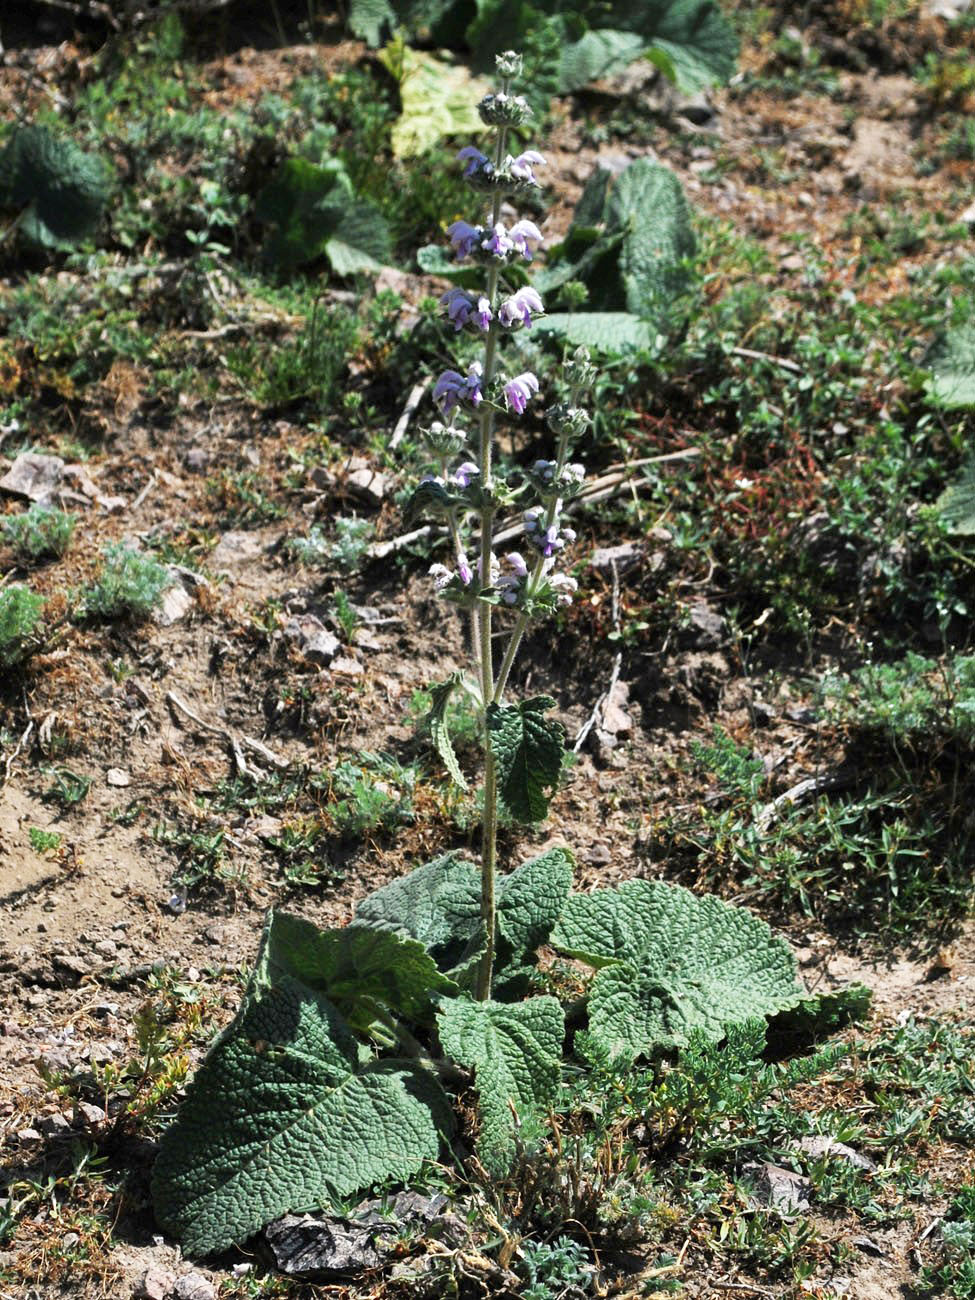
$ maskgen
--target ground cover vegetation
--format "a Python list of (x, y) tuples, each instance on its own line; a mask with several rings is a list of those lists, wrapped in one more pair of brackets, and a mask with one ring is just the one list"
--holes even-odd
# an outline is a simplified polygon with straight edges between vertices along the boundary
[[(311, 5), (255, 13), (242, 1), (205, 15), (191, 5), (124, 17), (85, 3), (3, 31), (0, 300), (0, 564), (0, 840), (3, 848), (0, 1277), (7, 1293), (291, 1295), (400, 1293), (522, 1295), (972, 1295), (972, 1030), (964, 995), (971, 975), (972, 493), (971, 14), (933, 16), (919, 4), (836, 3), (799, 19), (773, 5), (539, 6), (352, 4), (342, 20)], [(518, 45), (519, 83), (496, 97), (494, 55)]]

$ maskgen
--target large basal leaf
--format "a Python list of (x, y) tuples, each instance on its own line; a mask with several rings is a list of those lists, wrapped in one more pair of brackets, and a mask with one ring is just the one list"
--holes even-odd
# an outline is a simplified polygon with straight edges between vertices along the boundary
[(587, 32), (582, 38), (563, 47), (559, 63), (558, 83), (561, 93), (568, 93), (579, 89), (590, 82), (622, 70), (646, 49), (646, 41), (637, 33), (602, 29)]
[(298, 156), (285, 161), (257, 199), (254, 217), (272, 227), (263, 247), (266, 259), (286, 272), (326, 255), (337, 273), (343, 275), (376, 268), (389, 258), (390, 242), (387, 224), (380, 213), (370, 205), (355, 198), (348, 177), (340, 163), (334, 159), (320, 166)]
[(530, 823), (544, 819), (561, 770), (565, 732), (560, 723), (545, 719), (544, 714), (556, 704), (550, 697), (538, 696), (510, 706), (490, 704), (487, 714), (489, 741), (497, 764), (499, 798), (505, 808), (515, 819)]
[(926, 394), (942, 407), (949, 410), (975, 408), (975, 323), (969, 322), (953, 328), (933, 346), (928, 356), (928, 364), (932, 373), (925, 386)]
[(350, 0), (347, 12), (347, 24), (353, 34), (366, 42), (372, 49), (380, 44), (382, 30), (387, 26), (391, 28), (396, 25), (397, 15), (389, 0)]
[(649, 51), (658, 50), (667, 54), (677, 85), (686, 92), (693, 93), (711, 84), (727, 82), (735, 72), (739, 48), (738, 38), (715, 0), (618, 0), (609, 7), (606, 25), (638, 33), (644, 37)]
[(969, 536), (975, 535), (975, 457), (965, 465), (957, 481), (948, 486), (938, 499), (936, 506), (950, 532), (956, 535)]
[(637, 159), (620, 174), (613, 185), (607, 205), (607, 227), (627, 232), (620, 248), (619, 265), (627, 310), (642, 318), (662, 323), (667, 320), (673, 300), (687, 289), (688, 275), (685, 261), (693, 256), (696, 246), (690, 218), (690, 210), (680, 181), (671, 170), (645, 159)]
[(513, 1105), (520, 1110), (535, 1111), (552, 1101), (558, 1092), (564, 1028), (563, 1010), (556, 998), (545, 996), (510, 1005), (490, 1001), (452, 1000), (444, 1005), (438, 1015), (439, 1036), (444, 1051), (459, 1064), (474, 1070), (481, 1117), (478, 1154), (489, 1172), (501, 1175), (508, 1169), (515, 1149)]
[(653, 324), (629, 312), (606, 312), (552, 313), (537, 321), (534, 326), (540, 334), (548, 332), (560, 335), (572, 346), (583, 346), (611, 353), (622, 353), (632, 349), (644, 351), (658, 349), (664, 341)]
[(395, 880), (362, 900), (356, 907), (353, 925), (392, 931), (417, 940), (426, 947), (441, 969), (448, 970), (465, 956), (465, 950), (478, 934), (480, 922), (480, 876), (475, 866), (455, 853), (448, 853)]
[(523, 960), (549, 939), (569, 895), (573, 873), (573, 858), (566, 848), (554, 848), (522, 864), (509, 874), (499, 878), (497, 886), (497, 925), (500, 937), (510, 950), (511, 957)]
[(265, 934), (267, 973), (272, 980), (287, 974), (327, 998), (352, 1024), (364, 1028), (374, 1020), (377, 1005), (394, 1015), (413, 1020), (424, 1018), (432, 994), (457, 992), (454, 983), (440, 972), (422, 943), (388, 930), (354, 927), (324, 931), (304, 918), (282, 913), (272, 913)]
[(361, 1065), (358, 1045), (335, 1007), (300, 981), (259, 966), (238, 1018), (216, 1044), (190, 1084), (175, 1123), (163, 1134), (152, 1178), (153, 1201), (159, 1224), (179, 1238), (187, 1255), (207, 1255), (241, 1243), (279, 1215), (330, 1204), (335, 1196), (349, 1196), (388, 1178), (407, 1179), (438, 1152), (441, 1132), (449, 1132), (449, 1105), (432, 1074), (404, 1061), (373, 1060)]
[(796, 977), (795, 959), (788, 945), (751, 913), (710, 895), (699, 898), (686, 889), (661, 882), (634, 880), (616, 888), (569, 897), (551, 940), (554, 946), (599, 968), (589, 992), (590, 1033), (608, 1050), (638, 1056), (658, 1046), (682, 1045), (695, 1027), (718, 1041), (730, 1025), (797, 1006), (804, 995)]
[(41, 126), (15, 126), (0, 154), (0, 206), (23, 209), (20, 231), (31, 241), (44, 247), (61, 248), (70, 247), (94, 232), (101, 218), (111, 189), (111, 171), (103, 160), (82, 150), (67, 136), (56, 134)]
[(398, 45), (391, 57), (382, 60), (398, 81), (402, 111), (392, 130), (392, 149), (397, 158), (415, 158), (434, 148), (445, 137), (476, 134), (484, 129), (476, 105), (491, 89), (491, 83), (474, 77), (464, 65), (450, 64), (427, 53)]

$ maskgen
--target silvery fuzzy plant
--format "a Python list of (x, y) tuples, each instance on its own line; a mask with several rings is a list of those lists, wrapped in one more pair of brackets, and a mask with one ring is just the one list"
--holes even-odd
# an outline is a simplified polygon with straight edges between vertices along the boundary
[[(501, 202), (533, 188), (541, 154), (508, 147), (529, 116), (526, 102), (510, 91), (521, 61), (507, 53), (498, 59), (500, 89), (481, 102), (481, 116), (492, 133), (485, 152), (472, 146), (460, 151), (467, 178), (490, 209), (483, 224), (454, 223), (448, 233), (459, 260), (483, 268), (483, 290), (453, 287), (442, 300), (451, 327), (483, 335), (483, 360), (440, 375), (434, 391), (442, 417), (426, 433), (437, 471), (419, 484), (414, 498), (445, 516), (453, 549), (452, 565), (434, 565), (435, 585), (470, 614), (474, 676), (457, 673), (435, 689), (430, 727), (454, 779), (464, 781), (446, 735), (448, 696), (463, 680), (478, 700), (484, 743), (482, 860), (479, 866), (449, 852), (361, 900), (349, 925), (327, 931), (302, 918), (271, 911), (241, 1007), (190, 1083), (175, 1120), (161, 1139), (152, 1185), (157, 1217), (190, 1254), (206, 1254), (241, 1243), (282, 1214), (332, 1205), (380, 1184), (407, 1180), (452, 1143), (455, 1127), (451, 1092), (473, 1088), (479, 1101), (476, 1147), (481, 1170), (503, 1179), (515, 1157), (520, 1119), (545, 1114), (557, 1099), (566, 1052), (579, 1068), (611, 1057), (631, 1062), (681, 1048), (693, 1034), (718, 1043), (731, 1026), (797, 1005), (803, 998), (790, 948), (747, 911), (660, 881), (634, 880), (587, 894), (572, 894), (572, 858), (558, 847), (500, 874), (495, 861), (498, 805), (521, 822), (542, 821), (561, 767), (563, 731), (545, 716), (555, 702), (544, 696), (506, 704), (504, 693), (527, 622), (571, 598), (574, 582), (555, 568), (570, 533), (562, 510), (582, 479), (570, 451), (588, 421), (579, 400), (594, 375), (588, 357), (576, 355), (563, 367), (564, 395), (547, 412), (555, 443), (553, 459), (537, 461), (525, 475), (524, 546), (497, 557), (491, 542), (496, 512), (513, 497), (495, 470), (493, 447), (495, 417), (521, 414), (542, 388), (534, 373), (504, 374), (498, 345), (544, 310), (538, 294), (515, 276), (541, 238), (532, 222), (501, 223)], [(564, 1010), (537, 962), (542, 945), (587, 964), (594, 972), (572, 1018), (581, 1028), (568, 1043)], [(492, 620), (496, 606), (512, 610), (512, 627), (499, 663), (494, 659)], [(480, 525), (474, 548), (467, 542), (472, 519)]]

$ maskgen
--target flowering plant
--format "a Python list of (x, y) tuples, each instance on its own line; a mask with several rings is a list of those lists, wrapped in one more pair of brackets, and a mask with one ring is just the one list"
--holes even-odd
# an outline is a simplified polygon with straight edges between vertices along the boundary
[[(528, 120), (528, 105), (509, 90), (520, 60), (499, 56), (500, 90), (481, 101), (481, 117), (494, 134), (490, 155), (470, 146), (460, 153), (470, 185), (491, 202), (484, 225), (455, 222), (448, 232), (456, 256), (484, 266), (483, 293), (446, 292), (442, 304), (450, 327), (484, 336), (482, 359), (440, 375), (432, 392), (441, 417), (424, 431), (434, 470), (416, 486), (413, 507), (438, 511), (447, 523), (453, 559), (430, 570), (436, 588), (469, 616), (472, 669), (433, 687), (430, 732), (454, 780), (465, 784), (447, 733), (447, 705), (454, 689), (467, 689), (477, 702), (484, 750), (482, 843), (479, 867), (449, 852), (362, 899), (350, 924), (327, 930), (287, 913), (271, 911), (241, 1007), (193, 1079), (175, 1121), (162, 1138), (152, 1180), (157, 1218), (191, 1253), (206, 1254), (242, 1242), (278, 1216), (355, 1194), (379, 1182), (409, 1179), (451, 1139), (455, 1123), (448, 1090), (474, 1088), (478, 1101), (477, 1153), (482, 1169), (499, 1178), (511, 1169), (523, 1116), (544, 1114), (558, 1096), (566, 1037), (566, 1011), (552, 992), (539, 992), (538, 949), (546, 943), (595, 971), (573, 1011), (586, 1021), (584, 1039), (573, 1039), (577, 1072), (610, 1057), (634, 1059), (684, 1045), (693, 1033), (717, 1043), (732, 1026), (797, 1004), (802, 998), (791, 950), (747, 911), (660, 881), (633, 880), (586, 895), (572, 894), (572, 855), (558, 846), (502, 875), (497, 872), (498, 811), (529, 823), (544, 818), (562, 767), (564, 729), (546, 717), (555, 702), (543, 695), (508, 704), (504, 695), (527, 624), (571, 600), (576, 583), (557, 566), (574, 533), (564, 522), (565, 505), (579, 490), (584, 470), (570, 455), (590, 420), (580, 400), (595, 376), (587, 354), (576, 354), (563, 365), (563, 393), (545, 412), (555, 440), (554, 459), (538, 459), (513, 486), (499, 473), (494, 454), (495, 420), (521, 415), (541, 397), (542, 383), (533, 372), (506, 373), (500, 343), (545, 311), (540, 295), (527, 285), (513, 290), (505, 273), (512, 259), (529, 259), (542, 234), (532, 222), (502, 223), (502, 202), (534, 187), (541, 154), (508, 152), (508, 136)], [(524, 497), (521, 548), (496, 555), (493, 538), (498, 508)], [(499, 607), (510, 612), (507, 644), (495, 662), (493, 616)]]

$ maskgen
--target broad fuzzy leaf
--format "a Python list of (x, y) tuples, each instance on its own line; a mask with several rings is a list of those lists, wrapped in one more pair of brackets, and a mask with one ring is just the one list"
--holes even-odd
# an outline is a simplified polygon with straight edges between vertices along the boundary
[(335, 1007), (301, 982), (259, 966), (238, 1018), (218, 1041), (190, 1085), (176, 1120), (163, 1136), (152, 1177), (152, 1195), (159, 1224), (180, 1239), (187, 1255), (205, 1255), (242, 1243), (265, 1224), (282, 1214), (329, 1204), (335, 1196), (349, 1196), (387, 1178), (407, 1179), (438, 1152), (441, 1132), (448, 1132), (449, 1106), (434, 1077), (408, 1062), (385, 1060), (359, 1064), (359, 1047)]
[[(960, 536), (975, 536), (975, 457), (964, 466), (958, 479), (946, 488), (937, 501), (937, 508), (950, 532)], [(975, 383), (975, 371), (973, 371), (973, 383)]]
[(457, 999), (444, 1004), (438, 1015), (439, 1038), (445, 1052), (459, 1064), (474, 1070), (481, 1116), (478, 1152), (489, 1173), (504, 1174), (515, 1151), (512, 1107), (536, 1110), (555, 1098), (559, 1084), (564, 1025), (563, 1011), (556, 998), (543, 996), (512, 1005)]
[(425, 946), (442, 970), (448, 970), (464, 957), (467, 946), (476, 938), (480, 923), (480, 876), (474, 865), (449, 852), (368, 896), (357, 905), (353, 925), (392, 931), (415, 939)]
[(975, 408), (975, 323), (968, 322), (952, 329), (934, 345), (927, 358), (932, 374), (925, 386), (926, 394), (940, 406), (949, 410)]
[(550, 697), (538, 696), (510, 706), (494, 705), (488, 707), (487, 720), (489, 740), (497, 764), (499, 797), (507, 811), (516, 819), (530, 823), (544, 819), (561, 770), (565, 732), (561, 724), (545, 719), (544, 714), (556, 704)]
[(403, 46), (394, 59), (382, 60), (399, 82), (402, 111), (392, 130), (393, 154), (400, 159), (420, 156), (434, 147), (445, 137), (478, 133), (482, 127), (476, 104), (491, 88), (490, 83), (473, 77), (465, 66), (447, 63), (429, 54)]
[(29, 240), (44, 247), (55, 248), (71, 247), (94, 231), (103, 213), (111, 188), (111, 171), (100, 158), (84, 152), (67, 136), (56, 134), (41, 126), (15, 126), (0, 154), (0, 205), (25, 210), (20, 229)]
[(620, 249), (619, 266), (628, 311), (649, 320), (663, 322), (667, 319), (672, 301), (687, 288), (687, 269), (683, 262), (693, 256), (696, 246), (690, 220), (690, 210), (680, 181), (671, 170), (645, 159), (638, 159), (622, 172), (613, 184), (607, 207), (608, 228), (627, 232)]
[(604, 29), (587, 32), (581, 39), (563, 46), (559, 64), (559, 86), (563, 93), (574, 91), (597, 79), (622, 70), (645, 50), (646, 43), (643, 37), (636, 33)]
[(805, 996), (797, 981), (794, 956), (786, 943), (774, 936), (767, 925), (749, 912), (711, 896), (697, 897), (688, 890), (661, 882), (634, 880), (615, 888), (569, 898), (551, 939), (554, 946), (600, 969), (589, 990), (590, 1033), (610, 1051), (641, 1055), (658, 1046), (682, 1045), (696, 1027), (717, 1042), (731, 1025), (794, 1007)]
[(396, 13), (388, 0), (350, 0), (347, 13), (348, 26), (353, 34), (366, 42), (372, 49), (380, 44), (382, 29), (387, 26), (395, 27), (397, 19)]
[(462, 789), (467, 790), (467, 782), (459, 766), (450, 738), (446, 718), (448, 703), (453, 692), (462, 682), (462, 673), (454, 673), (444, 682), (431, 687), (431, 708), (426, 719), (431, 739), (447, 770), (454, 782)]
[(653, 11), (660, 14), (659, 25), (654, 25), (652, 43), (654, 49), (663, 51), (671, 60), (674, 78), (684, 92), (693, 93), (713, 84), (722, 84), (730, 80), (735, 71), (739, 50), (739, 42), (732, 27), (714, 0), (662, 0), (650, 5), (634, 0), (631, 7), (640, 17), (638, 30), (644, 30)]
[(620, 353), (633, 349), (642, 351), (657, 350), (665, 341), (652, 323), (628, 312), (598, 311), (594, 312), (552, 313), (540, 319), (534, 326), (540, 333), (557, 333), (573, 346), (585, 346), (607, 352)]
[(319, 166), (298, 156), (285, 161), (257, 199), (254, 216), (272, 227), (264, 247), (265, 258), (286, 272), (326, 255), (337, 273), (345, 275), (362, 270), (376, 269), (390, 258), (389, 228), (381, 214), (369, 204), (355, 198), (347, 174), (336, 159)]
[(286, 974), (326, 997), (351, 1023), (364, 1028), (374, 1020), (377, 1003), (395, 1015), (415, 1020), (424, 1018), (432, 994), (456, 992), (456, 986), (438, 970), (432, 957), (421, 943), (390, 931), (354, 927), (324, 931), (305, 918), (273, 912), (265, 931), (267, 973), (272, 980)]
[(566, 848), (554, 848), (522, 864), (508, 875), (500, 877), (497, 886), (497, 923), (500, 936), (510, 949), (511, 958), (524, 958), (548, 941), (570, 893), (573, 871), (573, 858)]

